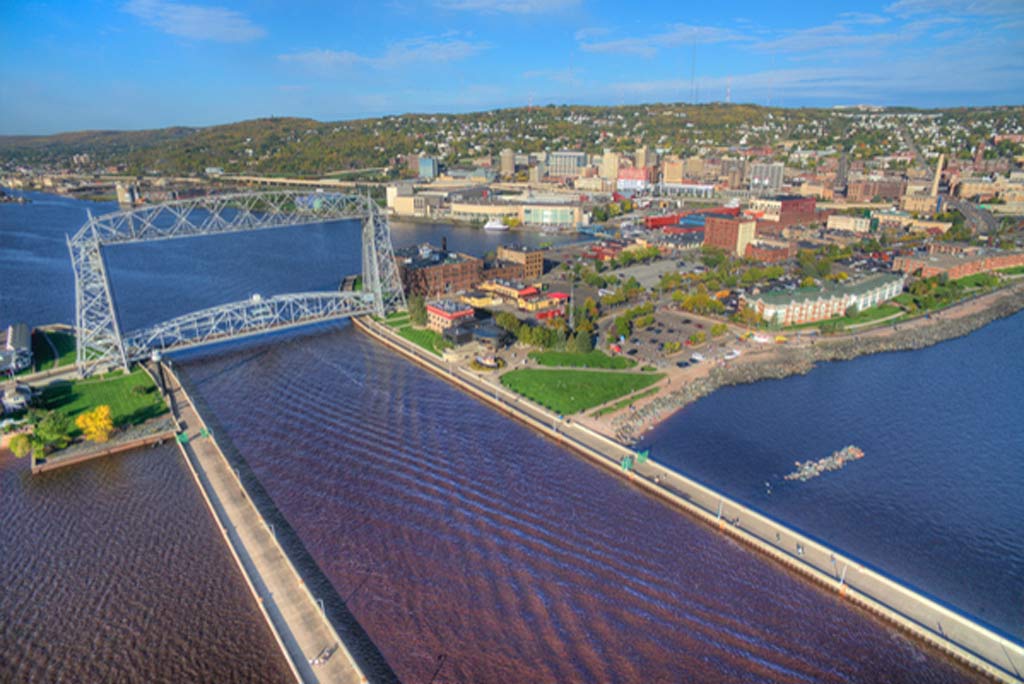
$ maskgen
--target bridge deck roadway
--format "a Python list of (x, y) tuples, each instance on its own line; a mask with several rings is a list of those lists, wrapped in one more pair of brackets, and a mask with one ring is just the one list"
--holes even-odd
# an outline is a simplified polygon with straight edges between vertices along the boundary
[[(234, 472), (212, 436), (204, 437), (201, 432), (205, 425), (174, 373), (165, 367), (164, 371), (172, 410), (189, 438), (188, 444), (179, 444), (195, 472), (212, 510), (261, 605), (262, 609), (301, 682), (362, 683), (367, 681), (334, 630), (321, 614), (320, 609), (262, 517), (242, 488)], [(334, 648), (332, 655), (320, 664), (311, 664), (324, 648)]]

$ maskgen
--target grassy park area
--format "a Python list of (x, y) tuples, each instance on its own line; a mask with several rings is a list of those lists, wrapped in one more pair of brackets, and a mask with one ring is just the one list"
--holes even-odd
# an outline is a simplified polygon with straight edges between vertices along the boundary
[(599, 371), (519, 369), (501, 375), (501, 383), (511, 390), (563, 415), (571, 414), (600, 405), (654, 384), (663, 378), (665, 374), (608, 373)]
[[(60, 411), (73, 419), (81, 413), (102, 405), (110, 405), (114, 426), (120, 427), (139, 424), (169, 411), (150, 377), (140, 368), (127, 375), (117, 371), (102, 377), (73, 381), (58, 381), (46, 387), (41, 394), (46, 409)], [(74, 435), (80, 433), (76, 428)]]
[(615, 412), (624, 408), (635, 402), (657, 393), (658, 388), (650, 388), (641, 392), (628, 396), (621, 400), (598, 410), (593, 413), (591, 417), (599, 418), (610, 413)]
[(620, 356), (611, 357), (598, 349), (587, 353), (562, 352), (554, 351), (532, 352), (528, 355), (541, 365), (548, 366), (612, 369), (622, 369), (631, 368), (637, 364), (634, 360)]
[(448, 348), (452, 345), (443, 339), (442, 335), (432, 330), (426, 329), (418, 329), (407, 325), (403, 327), (396, 327), (396, 332), (402, 337), (410, 341), (428, 351), (439, 356), (443, 353), (444, 349)]

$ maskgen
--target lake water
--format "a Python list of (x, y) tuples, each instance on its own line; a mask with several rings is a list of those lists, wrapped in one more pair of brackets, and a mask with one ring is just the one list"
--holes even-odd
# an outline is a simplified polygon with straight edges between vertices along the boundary
[[(890, 629), (546, 441), (361, 336), (344, 323), (220, 348), (176, 361), (206, 405), (204, 411), (275, 520), (332, 613), (351, 611), (401, 680), (427, 682), (440, 665), (439, 681), (835, 681), (947, 682), (971, 679), (966, 673)], [(0, 601), (0, 679), (164, 681), (234, 679), (280, 681), (284, 665), (176, 451), (162, 448), (90, 464), (32, 479), (24, 462), (0, 460), (0, 552), (5, 570)], [(128, 329), (247, 295), (332, 287), (358, 268), (358, 227), (351, 223), (113, 248), (107, 253), (121, 318)], [(74, 287), (63, 234), (81, 226), (87, 205), (97, 213), (112, 207), (34, 194), (31, 206), (0, 205), (0, 321), (71, 322)], [(481, 254), (503, 240), (548, 241), (548, 236), (492, 234), (437, 225), (394, 226), (397, 246), (448, 237), (449, 247)], [(913, 523), (923, 512), (909, 505), (873, 522), (879, 532)], [(785, 453), (811, 448), (795, 441)], [(841, 518), (842, 506), (823, 507)]]

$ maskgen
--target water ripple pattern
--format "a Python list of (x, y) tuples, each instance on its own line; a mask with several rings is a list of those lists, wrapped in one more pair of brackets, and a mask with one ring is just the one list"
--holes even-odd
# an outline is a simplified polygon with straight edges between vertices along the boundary
[(844, 604), (839, 598), (809, 585), (475, 401), (344, 326), (340, 331), (295, 338), (275, 345), (257, 345), (183, 362), (184, 378), (204, 400), (226, 438), (243, 457), (320, 568), (403, 681), (428, 681), (440, 666), (439, 681), (470, 682), (951, 682), (971, 679), (965, 672)]
[(0, 682), (168, 682), (286, 682), (292, 675), (239, 572), (175, 446), (167, 444), (35, 476), (30, 475), (27, 462), (0, 451)]

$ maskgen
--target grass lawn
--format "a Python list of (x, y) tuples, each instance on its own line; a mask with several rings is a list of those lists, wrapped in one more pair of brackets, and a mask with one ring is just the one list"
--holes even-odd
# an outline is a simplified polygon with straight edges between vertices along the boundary
[(1024, 274), (1024, 266), (1013, 267), (999, 270), (998, 272), (1003, 274), (1010, 275), (1020, 275)]
[(613, 404), (598, 410), (592, 414), (592, 417), (598, 418), (604, 415), (620, 410), (633, 403), (656, 393), (659, 388), (651, 388), (627, 397)]
[[(117, 372), (98, 378), (74, 381), (62, 381), (51, 384), (43, 390), (42, 396), (47, 409), (59, 410), (73, 418), (83, 412), (104, 404), (110, 405), (114, 424), (119, 427), (138, 424), (167, 412), (167, 407), (149, 376), (140, 368), (127, 375)], [(131, 389), (138, 385), (147, 389), (144, 393), (136, 394)], [(76, 427), (75, 434), (79, 433)]]
[(441, 356), (444, 349), (450, 346), (439, 333), (428, 329), (417, 329), (410, 326), (397, 328), (396, 332), (402, 337), (408, 340), (434, 354)]
[(385, 318), (385, 323), (389, 326), (395, 328), (407, 325), (410, 321), (408, 312), (404, 311), (394, 311)]
[(980, 273), (955, 280), (957, 284), (965, 288), (986, 288), (991, 287), (998, 282), (993, 274), (985, 273)]
[(553, 351), (537, 352), (530, 352), (529, 357), (536, 360), (540, 365), (550, 366), (615, 369), (621, 369), (630, 368), (636, 365), (636, 361), (620, 356), (610, 356), (599, 350), (594, 350), (588, 353), (562, 352)]
[(557, 370), (519, 369), (501, 375), (502, 385), (560, 414), (567, 415), (594, 407), (652, 385), (663, 378), (665, 374), (618, 373), (614, 374), (581, 370)]

